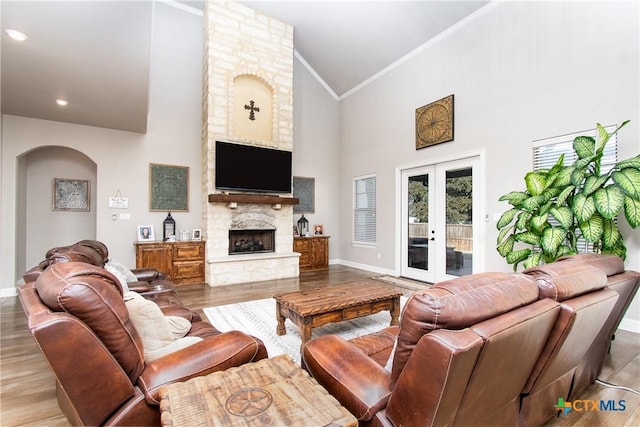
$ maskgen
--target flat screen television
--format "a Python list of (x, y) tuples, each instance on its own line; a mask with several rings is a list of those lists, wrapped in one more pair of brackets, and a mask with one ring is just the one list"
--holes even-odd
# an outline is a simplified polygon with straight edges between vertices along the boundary
[(276, 193), (292, 193), (292, 153), (288, 151), (239, 144), (220, 141), (216, 141), (215, 152), (215, 188), (222, 190)]

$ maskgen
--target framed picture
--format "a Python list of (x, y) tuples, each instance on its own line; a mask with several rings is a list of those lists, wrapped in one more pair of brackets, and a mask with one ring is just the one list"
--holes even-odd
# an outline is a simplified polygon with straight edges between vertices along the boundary
[(167, 165), (150, 163), (150, 211), (188, 211), (188, 205), (189, 195), (188, 191), (189, 185), (189, 167)]
[(53, 185), (53, 210), (74, 211), (82, 211), (86, 212), (90, 211), (90, 180), (54, 178)]
[(197, 241), (203, 240), (202, 239), (201, 229), (193, 229), (192, 232), (192, 240)]
[(293, 235), (296, 237), (300, 236), (298, 228), (296, 225), (293, 225)]
[(140, 241), (154, 241), (155, 239), (154, 231), (154, 227), (151, 225), (139, 225), (137, 228), (137, 240)]
[(293, 213), (315, 213), (315, 178), (301, 177), (297, 177), (293, 176), (293, 197), (299, 199), (299, 203), (293, 206)]
[(453, 94), (416, 109), (415, 115), (416, 131), (416, 149), (424, 148), (433, 145), (453, 140), (454, 136), (454, 96)]
[(315, 224), (313, 227), (314, 236), (315, 235), (323, 235), (324, 233), (323, 225), (319, 224)]

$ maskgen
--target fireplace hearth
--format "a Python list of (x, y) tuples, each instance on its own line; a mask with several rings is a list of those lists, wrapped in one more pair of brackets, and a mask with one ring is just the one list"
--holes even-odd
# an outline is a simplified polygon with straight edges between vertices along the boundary
[(266, 253), (275, 251), (275, 230), (229, 230), (229, 254), (231, 255), (251, 253)]

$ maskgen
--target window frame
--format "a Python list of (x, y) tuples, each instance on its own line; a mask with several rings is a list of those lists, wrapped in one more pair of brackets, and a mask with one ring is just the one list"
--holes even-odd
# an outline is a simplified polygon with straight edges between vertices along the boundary
[[(374, 173), (365, 175), (354, 177), (352, 183), (352, 201), (353, 205), (352, 214), (352, 223), (353, 227), (352, 240), (352, 246), (371, 247), (377, 246), (377, 177)], [(371, 196), (372, 191), (373, 201), (367, 200), (367, 207), (359, 207), (358, 198), (359, 195), (367, 195)], [(373, 189), (366, 188), (364, 192), (358, 193), (358, 182), (371, 182), (373, 179)], [(365, 223), (359, 225), (359, 213), (369, 213), (369, 224)], [(362, 240), (361, 228), (370, 240)]]

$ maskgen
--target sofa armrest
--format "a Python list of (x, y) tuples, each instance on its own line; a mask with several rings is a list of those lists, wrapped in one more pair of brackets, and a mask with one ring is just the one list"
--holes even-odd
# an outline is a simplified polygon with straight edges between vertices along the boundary
[(166, 280), (167, 276), (162, 272), (154, 268), (135, 268), (130, 271), (137, 277), (139, 281), (145, 281), (150, 283), (155, 280)]
[(143, 392), (149, 404), (159, 405), (159, 387), (176, 382), (185, 381), (191, 378), (205, 375), (258, 360), (267, 354), (261, 350), (261, 342), (240, 331), (231, 331), (209, 337), (197, 343), (170, 354), (166, 355), (146, 364), (144, 370), (138, 379), (137, 384)]
[(303, 359), (307, 370), (321, 385), (357, 418), (362, 421), (368, 421), (379, 411), (386, 407), (390, 393), (390, 373), (360, 350), (357, 346), (336, 335), (325, 335), (312, 340), (303, 348)]

